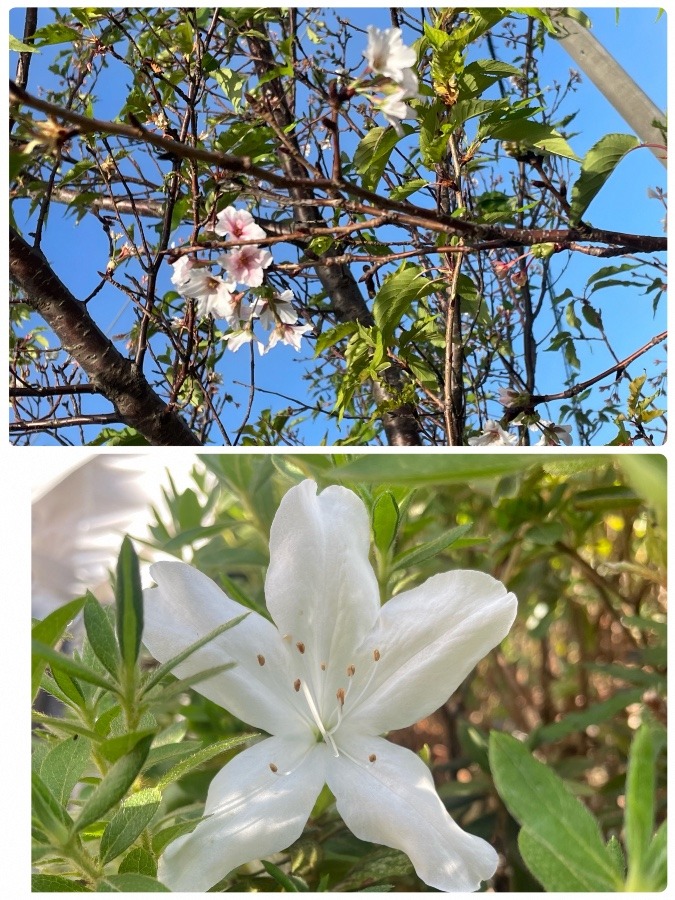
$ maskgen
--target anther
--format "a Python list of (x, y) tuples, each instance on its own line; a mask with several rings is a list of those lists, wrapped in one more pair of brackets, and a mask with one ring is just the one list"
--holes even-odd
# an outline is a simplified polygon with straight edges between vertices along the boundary
[(373, 763), (376, 761), (376, 754), (370, 754), (369, 756), (369, 760), (372, 764)]
[(278, 771), (278, 767), (273, 763), (269, 763), (269, 767), (272, 772), (275, 773)]
[(259, 654), (257, 656), (257, 660), (260, 666), (264, 666), (265, 662), (265, 658), (263, 655)]
[(294, 685), (293, 685), (296, 692), (299, 692), (301, 687), (301, 681), (299, 678), (294, 681)]
[(344, 706), (345, 698), (345, 692), (343, 688), (339, 688), (336, 693), (336, 695), (337, 699), (340, 704), (340, 708)]
[(380, 650), (376, 649), (373, 652), (373, 658), (375, 662), (379, 661), (381, 656), (379, 651)]
[(297, 641), (296, 646), (298, 650), (301, 654), (304, 654), (305, 650), (305, 646), (303, 642), (298, 642)]
[(320, 667), (322, 671), (326, 671), (326, 663), (324, 662), (323, 661), (320, 665)]
[(347, 667), (346, 673), (349, 678), (355, 674), (355, 666), (352, 664)]

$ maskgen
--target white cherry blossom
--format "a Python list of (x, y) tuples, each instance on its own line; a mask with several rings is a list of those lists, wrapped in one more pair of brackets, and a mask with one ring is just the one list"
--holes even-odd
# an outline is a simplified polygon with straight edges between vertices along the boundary
[(401, 124), (401, 120), (408, 118), (416, 118), (416, 114), (414, 110), (404, 102), (409, 96), (404, 89), (398, 89), (387, 96), (379, 105), (379, 110), (384, 116), (388, 123), (393, 126), (396, 132), (399, 136), (403, 136), (403, 130)]
[(479, 435), (468, 439), (468, 444), (474, 446), (481, 446), (493, 444), (502, 445), (517, 445), (518, 441), (518, 437), (505, 430), (494, 420), (487, 420), (484, 431)]
[(562, 444), (569, 446), (573, 445), (572, 430), (572, 426), (568, 425), (557, 425), (550, 421), (544, 420), (540, 420), (532, 430), (542, 431), (541, 437), (536, 445), (555, 446)]
[(172, 264), (173, 271), (171, 277), (171, 281), (178, 289), (180, 294), (182, 286), (189, 280), (191, 272), (195, 264), (194, 260), (187, 256), (182, 256)]
[(256, 337), (251, 327), (240, 328), (236, 328), (223, 338), (227, 341), (228, 347), (232, 352), (236, 352), (242, 346), (247, 343), (254, 343), (257, 347), (259, 354), (262, 355), (265, 351), (265, 346)]
[(368, 44), (363, 54), (367, 61), (368, 65), (373, 72), (386, 76), (397, 82), (401, 82), (404, 76), (403, 72), (408, 69), (416, 63), (416, 54), (414, 50), (403, 44), (401, 28), (380, 29), (374, 26), (367, 26)]
[(206, 891), (238, 866), (283, 850), (299, 838), (324, 783), (330, 787), (343, 820), (358, 838), (400, 849), (408, 855), (422, 881), (442, 891), (474, 891), (496, 871), (497, 853), (485, 840), (463, 831), (451, 818), (437, 794), (430, 771), (417, 755), (380, 737), (387, 731), (409, 726), (441, 706), (485, 654), (506, 636), (515, 616), (516, 600), (498, 580), (478, 571), (455, 571), (437, 575), (381, 605), (378, 583), (369, 560), (370, 528), (368, 513), (358, 496), (341, 486), (330, 486), (319, 494), (315, 483), (307, 480), (286, 492), (272, 524), (265, 596), (272, 621), (230, 599), (208, 577), (182, 562), (160, 562), (150, 569), (158, 587), (146, 591), (144, 641), (158, 661), (167, 660), (222, 623), (247, 611), (249, 616), (187, 658), (174, 672), (182, 678), (231, 661), (237, 665), (197, 684), (195, 689), (239, 718), (271, 735), (231, 759), (211, 782), (203, 818), (192, 832), (170, 843), (160, 860), (158, 878), (173, 891)]
[(279, 322), (286, 324), (293, 325), (298, 322), (298, 315), (292, 304), (294, 293), (290, 290), (286, 290), (271, 297), (257, 297), (251, 308), (252, 316), (258, 317), (263, 327), (268, 330), (274, 327)]
[(187, 297), (195, 300), (197, 305), (197, 315), (202, 318), (210, 314), (216, 317), (228, 318), (232, 316), (234, 305), (232, 294), (236, 287), (235, 282), (223, 279), (215, 275), (208, 269), (192, 269), (188, 274), (188, 278), (183, 281), (179, 287), (180, 293)]
[(298, 325), (288, 324), (282, 321), (277, 323), (274, 328), (270, 333), (265, 351), (266, 352), (273, 348), (279, 341), (293, 347), (299, 351), (301, 348), (301, 339), (303, 335), (314, 330), (310, 324)]

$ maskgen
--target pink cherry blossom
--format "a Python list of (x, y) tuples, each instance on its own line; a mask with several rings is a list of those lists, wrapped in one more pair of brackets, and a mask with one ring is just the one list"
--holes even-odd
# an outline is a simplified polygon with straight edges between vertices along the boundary
[(232, 240), (263, 240), (266, 236), (265, 231), (253, 221), (253, 217), (249, 211), (229, 206), (220, 212), (217, 217), (217, 223), (214, 229), (215, 233), (221, 236), (229, 235)]
[(264, 271), (272, 262), (273, 258), (270, 252), (252, 245), (233, 249), (226, 254), (218, 258), (217, 262), (225, 269), (233, 281), (252, 287), (259, 286), (263, 283)]

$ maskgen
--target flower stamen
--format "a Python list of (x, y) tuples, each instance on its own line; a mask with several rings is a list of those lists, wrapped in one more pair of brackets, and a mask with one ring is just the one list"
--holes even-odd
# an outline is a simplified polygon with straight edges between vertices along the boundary
[(339, 757), (339, 752), (330, 732), (326, 730), (321, 720), (318, 710), (312, 697), (306, 685), (302, 682), (301, 687), (306, 700), (315, 723), (321, 734), (325, 743), (330, 744), (333, 750), (335, 757)]

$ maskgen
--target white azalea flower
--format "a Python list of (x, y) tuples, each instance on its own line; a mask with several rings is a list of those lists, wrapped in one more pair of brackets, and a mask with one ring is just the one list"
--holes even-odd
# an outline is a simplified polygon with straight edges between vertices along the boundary
[(469, 438), (468, 444), (474, 446), (481, 446), (493, 444), (504, 445), (516, 445), (518, 441), (517, 436), (509, 433), (505, 430), (494, 420), (487, 420), (485, 428), (481, 435)]
[(231, 600), (209, 578), (182, 562), (163, 562), (150, 568), (158, 587), (146, 591), (144, 641), (157, 660), (166, 660), (231, 617), (250, 612), (240, 624), (214, 639), (175, 668), (181, 678), (233, 660), (237, 665), (197, 685), (197, 690), (238, 717), (272, 735), (239, 754), (216, 775), (209, 788), (204, 818), (191, 833), (169, 844), (160, 861), (158, 878), (174, 891), (206, 891), (238, 866), (283, 850), (299, 838), (324, 783), (333, 791), (341, 818), (358, 838), (400, 849), (409, 856), (421, 880), (442, 891), (473, 891), (496, 871), (497, 855), (489, 843), (458, 828), (436, 793), (430, 771), (415, 753), (386, 741), (380, 734), (415, 723), (441, 706), (483, 656), (506, 636), (516, 614), (516, 599), (496, 580), (481, 572), (458, 571), (437, 575), (380, 606), (378, 583), (369, 561), (370, 527), (366, 508), (354, 493), (337, 485), (326, 488), (318, 497), (316, 484), (307, 480), (285, 494), (270, 530), (270, 562), (264, 588), (271, 621)]
[(402, 82), (404, 69), (408, 69), (416, 63), (416, 54), (414, 50), (403, 44), (401, 28), (380, 29), (374, 26), (367, 26), (368, 44), (363, 54), (373, 72), (384, 75), (398, 82)]

